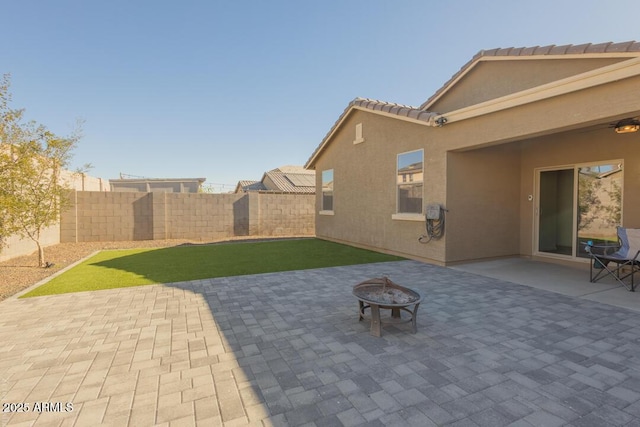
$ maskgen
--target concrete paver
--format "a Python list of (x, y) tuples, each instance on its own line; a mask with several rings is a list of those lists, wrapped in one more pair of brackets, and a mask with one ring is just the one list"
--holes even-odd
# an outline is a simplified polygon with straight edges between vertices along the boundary
[[(564, 295), (468, 272), (408, 261), (397, 262), (236, 277), (25, 299), (10, 299), (0, 303), (0, 400), (7, 412), (0, 414), (0, 425), (75, 426), (219, 425), (223, 426), (428, 425), (640, 425), (640, 369), (637, 364), (640, 347), (640, 313), (573, 295)], [(410, 334), (410, 324), (384, 324), (381, 338), (370, 336), (367, 321), (358, 322), (357, 303), (350, 290), (357, 282), (384, 275), (425, 295), (418, 313), (418, 333)]]

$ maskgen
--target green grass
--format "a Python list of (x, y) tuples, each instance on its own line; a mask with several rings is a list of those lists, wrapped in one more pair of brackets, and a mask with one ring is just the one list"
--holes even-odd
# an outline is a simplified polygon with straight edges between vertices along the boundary
[(180, 246), (157, 249), (144, 249), (105, 251), (99, 253), (37, 288), (25, 294), (21, 298), (48, 295), (136, 286), (158, 283), (168, 283), (201, 279), (338, 266), (402, 260), (402, 258), (317, 239), (301, 239), (246, 243), (235, 243), (211, 245)]

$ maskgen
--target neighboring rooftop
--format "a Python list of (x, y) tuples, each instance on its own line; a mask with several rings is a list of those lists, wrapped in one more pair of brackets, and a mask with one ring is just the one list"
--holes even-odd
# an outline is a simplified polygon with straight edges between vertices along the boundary
[(287, 165), (265, 172), (262, 177), (261, 181), (255, 181), (243, 180), (238, 182), (235, 193), (255, 191), (291, 193), (300, 193), (311, 194), (315, 193), (315, 171), (310, 171), (301, 166), (297, 166)]
[(267, 189), (261, 181), (242, 180), (237, 183), (235, 192), (237, 193), (241, 192), (256, 191), (266, 191)]
[(197, 193), (207, 178), (129, 178), (127, 179), (110, 179), (109, 183), (112, 191), (121, 192), (165, 192), (188, 193)]

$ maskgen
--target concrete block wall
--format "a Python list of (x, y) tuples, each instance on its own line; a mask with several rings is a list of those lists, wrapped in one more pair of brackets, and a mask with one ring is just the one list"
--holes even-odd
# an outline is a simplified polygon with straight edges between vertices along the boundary
[(153, 239), (153, 216), (152, 201), (153, 193), (133, 193), (76, 191), (69, 195), (76, 203), (61, 215), (61, 227), (60, 242), (68, 242), (147, 240)]
[(299, 194), (301, 195), (285, 194), (275, 194), (261, 193), (258, 202), (259, 216), (258, 227), (261, 235), (270, 236), (280, 236), (296, 234), (314, 235), (315, 231), (315, 195)]
[[(37, 251), (37, 246), (35, 242), (27, 238), (21, 238), (15, 234), (6, 239), (6, 245), (0, 253), (0, 262), (5, 261), (18, 256), (27, 255)], [(50, 227), (44, 229), (41, 233), (40, 241), (43, 247), (54, 245), (60, 243), (60, 228), (59, 223)]]
[(166, 193), (166, 234), (168, 239), (198, 239), (203, 241), (228, 237), (248, 235), (248, 230), (243, 225), (247, 217), (244, 207), (247, 197), (242, 194), (196, 194)]
[[(64, 170), (61, 175), (61, 182), (73, 190), (100, 191), (109, 191), (108, 183), (99, 178)], [(6, 238), (6, 245), (0, 252), (0, 262), (8, 260), (19, 256), (28, 255), (36, 251), (37, 247), (36, 243), (27, 238), (21, 238), (15, 234)], [(62, 222), (42, 230), (41, 235), (40, 242), (43, 247), (51, 246), (59, 243), (62, 241), (75, 241), (75, 224), (67, 224), (67, 230), (65, 231), (71, 240), (60, 240), (63, 233), (63, 226)]]
[(245, 193), (236, 194), (93, 192), (79, 191), (70, 194), (73, 206), (62, 214), (60, 236), (62, 242), (186, 239), (201, 241), (208, 241), (240, 236), (262, 236), (315, 235), (315, 195), (301, 194)]

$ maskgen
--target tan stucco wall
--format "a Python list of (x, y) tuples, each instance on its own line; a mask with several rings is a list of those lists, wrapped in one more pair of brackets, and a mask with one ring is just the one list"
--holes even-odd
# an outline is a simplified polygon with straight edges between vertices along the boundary
[[(444, 152), (433, 138), (434, 129), (358, 111), (350, 115), (316, 165), (316, 179), (317, 183), (316, 204), (318, 211), (321, 205), (321, 171), (334, 168), (334, 215), (316, 215), (316, 236), (355, 245), (437, 262), (444, 260), (444, 241), (433, 241), (426, 245), (418, 242), (418, 237), (425, 232), (425, 221), (392, 220), (392, 216), (396, 211), (396, 163), (398, 153), (424, 148), (424, 194), (423, 203), (445, 203), (445, 171)], [(354, 145), (356, 123), (362, 123), (364, 142)]]
[[(321, 207), (321, 171), (334, 168), (334, 216), (316, 214), (316, 232), (319, 237), (438, 263), (451, 263), (482, 258), (532, 254), (533, 208), (526, 196), (535, 193), (533, 187), (534, 168), (565, 164), (621, 159), (625, 160), (623, 225), (640, 227), (640, 160), (636, 154), (640, 145), (640, 134), (616, 135), (609, 126), (620, 118), (640, 116), (640, 77), (633, 77), (448, 124), (441, 128), (434, 128), (355, 109), (345, 118), (315, 162), (317, 181), (316, 205)], [(423, 245), (417, 242), (417, 237), (424, 233), (424, 222), (391, 220), (396, 201), (395, 172), (396, 154), (421, 148), (425, 150), (425, 187), (423, 203), (442, 203), (448, 208), (445, 235), (442, 240)], [(364, 143), (353, 145), (356, 123), (363, 123)]]
[(515, 255), (519, 254), (520, 180), (520, 151), (516, 144), (463, 152), (450, 152), (447, 157), (447, 206), (448, 210), (446, 228), (446, 262), (451, 263), (459, 261), (479, 258)]
[(444, 113), (531, 88), (618, 62), (627, 58), (586, 58), (584, 59), (544, 59), (540, 60), (530, 59), (486, 61), (478, 63), (469, 73), (464, 76), (439, 99), (428, 108), (431, 111)]
[(526, 197), (530, 194), (535, 196), (535, 186), (536, 168), (543, 168), (561, 166), (571, 166), (576, 164), (622, 160), (623, 166), (623, 209), (622, 216), (623, 226), (635, 228), (640, 228), (640, 150), (640, 134), (617, 135), (608, 127), (584, 132), (568, 133), (529, 140), (522, 143), (520, 187), (520, 254), (533, 255), (534, 222), (538, 220), (535, 213), (536, 200), (528, 201)]
[[(640, 76), (557, 97), (453, 124), (448, 134), (442, 136), (443, 143), (450, 147), (468, 150), (472, 147), (494, 144), (498, 141), (515, 141), (504, 145), (495, 145), (500, 154), (502, 150), (521, 149), (520, 160), (519, 229), (519, 254), (524, 255), (533, 255), (534, 217), (535, 202), (528, 202), (527, 195), (535, 195), (534, 180), (534, 168), (622, 159), (625, 165), (624, 178), (623, 221), (626, 226), (639, 226), (640, 192), (639, 159), (636, 153), (640, 142), (640, 134), (616, 135), (609, 126), (622, 117), (634, 117), (640, 113)], [(454, 240), (453, 231), (447, 238), (447, 262), (453, 262), (466, 257), (469, 251), (461, 240)], [(514, 232), (514, 239), (491, 239), (486, 256), (501, 256), (500, 247), (506, 247), (516, 240)], [(451, 188), (448, 194), (448, 204), (455, 205), (462, 196), (466, 187), (462, 186), (462, 193)], [(463, 223), (471, 220), (467, 212), (466, 219), (459, 219), (452, 213), (451, 220)], [(478, 176), (469, 179), (470, 185), (479, 186)], [(531, 138), (520, 138), (516, 135), (548, 134)], [(490, 195), (493, 187), (488, 184), (483, 194)], [(449, 174), (450, 178), (457, 173), (452, 170)], [(466, 173), (460, 168), (463, 180)], [(514, 221), (509, 220), (510, 228)], [(485, 150), (478, 150), (481, 155)], [(471, 230), (474, 235), (478, 230)], [(516, 211), (508, 204), (510, 210)], [(454, 130), (454, 125), (460, 128)]]
[(563, 133), (494, 147), (469, 151), (448, 153), (448, 205), (449, 211), (447, 225), (447, 263), (480, 258), (519, 255), (529, 256), (534, 254), (534, 229), (537, 218), (535, 211), (537, 205), (535, 181), (538, 168), (569, 167), (577, 164), (600, 163), (620, 160), (623, 164), (623, 225), (629, 227), (640, 227), (640, 153), (636, 149), (640, 144), (640, 134), (618, 135), (608, 128), (600, 128), (588, 131)]
[(543, 100), (457, 122), (446, 124), (438, 137), (448, 150), (460, 150), (477, 148), (573, 130), (585, 129), (594, 126), (605, 128), (624, 117), (640, 117), (640, 76), (582, 90)]

